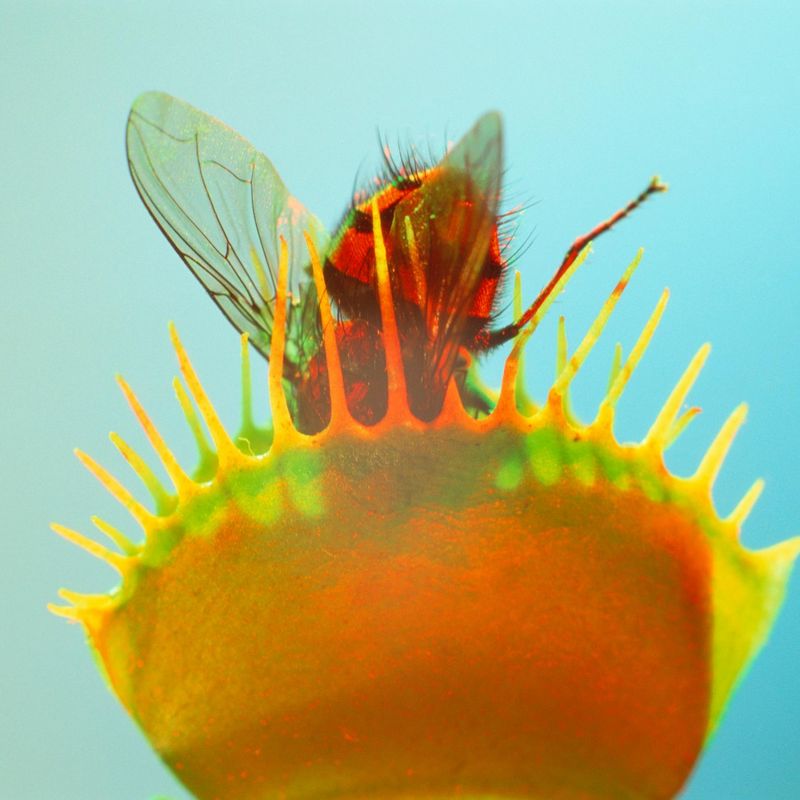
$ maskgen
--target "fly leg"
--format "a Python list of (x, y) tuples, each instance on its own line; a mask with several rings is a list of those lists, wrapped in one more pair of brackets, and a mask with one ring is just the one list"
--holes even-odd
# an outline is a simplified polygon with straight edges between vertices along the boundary
[(572, 264), (587, 244), (612, 228), (621, 220), (628, 216), (652, 194), (666, 191), (668, 187), (658, 177), (654, 177), (645, 189), (634, 199), (607, 219), (596, 226), (587, 233), (577, 238), (568, 249), (560, 266), (532, 304), (517, 321), (503, 328), (487, 332), (486, 349), (490, 349), (514, 338), (524, 327), (551, 293), (559, 280)]

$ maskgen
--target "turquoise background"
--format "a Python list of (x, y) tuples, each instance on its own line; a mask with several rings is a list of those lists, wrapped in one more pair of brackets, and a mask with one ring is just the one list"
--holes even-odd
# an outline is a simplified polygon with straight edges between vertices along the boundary
[[(798, 450), (800, 258), (798, 254), (799, 7), (793, 2), (527, 2), (267, 3), (45, 2), (0, 2), (0, 219), (2, 223), (2, 582), (0, 726), (0, 797), (18, 800), (144, 800), (156, 794), (187, 798), (102, 684), (78, 630), (44, 611), (59, 586), (99, 592), (114, 583), (107, 569), (47, 532), (53, 518), (88, 532), (92, 512), (133, 528), (70, 454), (77, 444), (135, 484), (105, 435), (111, 427), (147, 451), (112, 378), (123, 372), (188, 464), (194, 453), (168, 384), (176, 370), (165, 327), (174, 318), (226, 422), (238, 424), (237, 338), (159, 234), (138, 200), (127, 173), (122, 132), (130, 103), (139, 92), (158, 87), (226, 120), (269, 155), (294, 193), (331, 225), (345, 207), (357, 170), (366, 179), (378, 163), (376, 127), (391, 139), (441, 146), (446, 136), (457, 138), (484, 109), (501, 109), (507, 130), (508, 196), (532, 204), (521, 219), (521, 235), (534, 237), (520, 264), (527, 298), (543, 284), (571, 241), (639, 191), (656, 171), (673, 187), (598, 244), (590, 261), (557, 305), (576, 342), (639, 244), (647, 247), (644, 264), (574, 388), (576, 409), (588, 419), (602, 394), (614, 339), (631, 344), (665, 284), (674, 292), (662, 328), (620, 406), (619, 435), (639, 439), (697, 346), (710, 338), (716, 349), (690, 400), (705, 410), (668, 456), (674, 471), (689, 474), (725, 417), (744, 398), (752, 411), (714, 491), (720, 510), (728, 512), (756, 476), (764, 475), (768, 488), (744, 530), (747, 545), (761, 547), (800, 530)], [(800, 587), (796, 581), (770, 641), (747, 677), (685, 793), (685, 798), (797, 798), (800, 794)], [(552, 373), (555, 315), (531, 348), (530, 381), (541, 395)]]

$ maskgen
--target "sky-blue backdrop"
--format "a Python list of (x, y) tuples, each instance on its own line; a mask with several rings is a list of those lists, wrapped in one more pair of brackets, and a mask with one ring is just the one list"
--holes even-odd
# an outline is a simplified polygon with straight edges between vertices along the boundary
[[(122, 136), (129, 104), (141, 90), (161, 88), (217, 115), (251, 138), (275, 162), (292, 191), (331, 225), (346, 205), (357, 169), (366, 177), (378, 161), (375, 128), (399, 140), (440, 143), (463, 133), (480, 112), (497, 107), (506, 119), (509, 196), (532, 204), (520, 224), (533, 243), (521, 263), (528, 297), (543, 283), (573, 237), (626, 201), (659, 171), (673, 188), (597, 245), (590, 263), (558, 304), (575, 341), (639, 244), (647, 247), (645, 262), (575, 389), (576, 409), (588, 418), (600, 397), (614, 338), (630, 345), (665, 284), (674, 292), (662, 328), (621, 405), (620, 435), (639, 438), (697, 345), (710, 338), (715, 352), (691, 399), (705, 410), (669, 456), (672, 468), (688, 474), (726, 415), (743, 398), (752, 410), (714, 492), (721, 510), (727, 512), (757, 475), (767, 477), (767, 491), (745, 528), (746, 543), (761, 547), (800, 530), (798, 501), (799, 301), (798, 213), (800, 68), (797, 3), (790, 2), (399, 2), (206, 3), (202, 2), (0, 2), (0, 191), (2, 302), (2, 639), (0, 710), (0, 796), (17, 800), (143, 800), (157, 793), (186, 798), (102, 683), (77, 630), (43, 610), (60, 585), (91, 591), (109, 587), (109, 572), (47, 532), (51, 518), (85, 530), (91, 512), (122, 523), (125, 518), (70, 455), (78, 444), (121, 473), (124, 468), (105, 435), (111, 427), (140, 444), (141, 440), (112, 379), (123, 371), (186, 460), (193, 456), (168, 385), (175, 368), (167, 343), (166, 321), (174, 318), (227, 422), (237, 420), (237, 338), (155, 229), (129, 183)], [(800, 797), (800, 585), (796, 581), (772, 638), (748, 676), (686, 792), (686, 798), (790, 799)], [(529, 380), (541, 392), (552, 372), (553, 320), (533, 347)]]

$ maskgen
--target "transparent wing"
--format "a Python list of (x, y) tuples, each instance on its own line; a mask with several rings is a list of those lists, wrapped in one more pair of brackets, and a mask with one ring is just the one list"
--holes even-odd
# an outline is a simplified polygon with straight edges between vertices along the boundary
[(393, 271), (396, 280), (405, 283), (394, 288), (413, 301), (408, 308), (422, 310), (424, 330), (427, 341), (423, 350), (423, 378), (434, 388), (443, 386), (451, 374), (459, 348), (471, 323), (470, 312), (483, 280), (489, 246), (496, 226), (502, 174), (502, 123), (498, 113), (487, 113), (475, 125), (429, 174), (421, 187), (397, 206), (390, 235), (393, 257), (398, 268)]
[(303, 267), (309, 262), (303, 232), (308, 231), (323, 254), (327, 246), (327, 236), (321, 223), (290, 195), (271, 162), (240, 135), (216, 119), (169, 95), (152, 91), (137, 98), (128, 118), (126, 141), (130, 173), (139, 194), (157, 225), (224, 314), (240, 332), (246, 332), (259, 351), (268, 356), (274, 317), (280, 236), (288, 242), (290, 263), (289, 289), (295, 302), (308, 288), (308, 276)]

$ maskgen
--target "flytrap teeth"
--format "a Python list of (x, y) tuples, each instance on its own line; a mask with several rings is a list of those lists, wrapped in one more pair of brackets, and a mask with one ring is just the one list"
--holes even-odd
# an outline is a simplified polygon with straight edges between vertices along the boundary
[[(642, 259), (643, 252), (641, 248), (628, 267), (620, 280), (604, 304), (589, 330), (573, 355), (567, 359), (551, 389), (556, 395), (564, 396), (567, 389), (600, 337), (617, 303)], [(566, 340), (564, 335), (564, 346), (566, 346)]]
[(554, 301), (559, 296), (570, 279), (584, 262), (591, 251), (591, 242), (584, 247), (576, 258), (558, 279), (547, 296), (533, 315), (524, 329), (517, 335), (510, 353), (505, 362), (499, 398), (490, 418), (499, 420), (511, 418), (519, 414), (516, 397), (520, 365), (525, 346)]
[(97, 542), (72, 529), (57, 523), (52, 523), (50, 527), (57, 534), (66, 540), (108, 564), (123, 576), (128, 572), (130, 565), (130, 558), (110, 550)]
[(79, 623), (90, 629), (99, 625), (103, 618), (114, 606), (114, 599), (108, 595), (95, 595), (83, 594), (62, 588), (58, 592), (59, 596), (70, 605), (62, 605), (50, 603), (46, 606), (50, 612), (74, 623)]
[(707, 359), (711, 349), (710, 344), (706, 343), (697, 352), (679, 380), (658, 414), (653, 424), (642, 442), (643, 446), (652, 448), (658, 452), (663, 452), (669, 442), (673, 427), (683, 404), (689, 392), (696, 381)]
[(96, 516), (92, 516), (91, 521), (94, 526), (118, 547), (127, 556), (137, 556), (141, 550), (139, 546), (130, 541), (125, 535), (114, 526), (102, 519)]
[[(183, 470), (162, 436), (144, 409), (141, 403), (131, 388), (121, 376), (117, 376), (117, 381), (126, 399), (166, 472), (181, 497), (192, 493), (193, 481)], [(151, 472), (147, 479), (139, 473), (139, 469), (143, 463), (141, 458), (133, 452), (134, 460), (131, 464), (149, 488), (151, 484), (155, 486), (155, 499), (163, 499), (164, 492)]]
[(127, 510), (142, 529), (146, 531), (152, 528), (157, 522), (157, 518), (143, 505), (112, 475), (92, 458), (79, 449), (75, 449), (75, 455), (84, 466), (123, 507)]
[(206, 393), (181, 342), (174, 324), (170, 323), (169, 329), (172, 342), (179, 364), (180, 371), (208, 429), (217, 452), (217, 456), (220, 462), (234, 458), (236, 449), (234, 444), (221, 421), (212, 403)]
[(109, 438), (140, 479), (152, 497), (155, 505), (156, 513), (161, 516), (167, 515), (175, 506), (178, 498), (168, 493), (152, 470), (136, 450), (132, 447), (115, 432), (110, 432)]
[(617, 344), (607, 393), (601, 404), (601, 414), (604, 406), (613, 411), (640, 361), (647, 349), (660, 322), (669, 299), (669, 291), (665, 289), (642, 331), (624, 363), (622, 361), (622, 345)]
[[(174, 513), (179, 504), (189, 500), (220, 471), (281, 446), (349, 430), (365, 430), (348, 409), (333, 316), (319, 256), (311, 236), (305, 238), (318, 297), (332, 413), (327, 428), (311, 437), (300, 433), (293, 422), (282, 383), (286, 338), (289, 260), (287, 242), (281, 238), (273, 333), (270, 345), (268, 382), (273, 431), (258, 429), (254, 421), (248, 335), (241, 335), (242, 424), (236, 442), (228, 434), (200, 381), (173, 324), (168, 328), (183, 380), (174, 378), (174, 392), (196, 443), (200, 462), (191, 477), (185, 472), (128, 383), (118, 375), (119, 386), (176, 490), (174, 495), (167, 490), (139, 453), (115, 432), (110, 439), (153, 497), (156, 513), (151, 513), (107, 470), (79, 449), (75, 455), (147, 533), (158, 529), (161, 519)], [(372, 218), (376, 260), (376, 275), (387, 368), (388, 406), (386, 417), (375, 426), (375, 432), (399, 424), (419, 428), (457, 425), (474, 428), (532, 419), (541, 413), (553, 415), (568, 426), (581, 427), (569, 412), (569, 387), (603, 332), (623, 292), (641, 262), (642, 250), (637, 252), (575, 350), (570, 356), (563, 315), (559, 320), (556, 348), (556, 374), (545, 405), (540, 408), (527, 396), (522, 369), (526, 343), (569, 280), (591, 252), (588, 243), (551, 288), (516, 339), (506, 362), (494, 409), (483, 419), (473, 418), (466, 409), (456, 379), (450, 379), (439, 416), (428, 424), (414, 418), (409, 407), (403, 361), (378, 207), (373, 200)], [(670, 394), (642, 442), (632, 448), (663, 464), (663, 454), (701, 410), (697, 406), (680, 411), (711, 350), (707, 343), (700, 348)], [(607, 388), (593, 423), (586, 427), (613, 441), (614, 410), (656, 331), (669, 301), (669, 291), (665, 289), (626, 358), (619, 342), (615, 348)], [(113, 566), (123, 576), (143, 550), (110, 524), (93, 517), (94, 525), (123, 552), (117, 553), (61, 524), (52, 526), (59, 535)], [(747, 410), (743, 404), (734, 411), (708, 449), (690, 482), (709, 493)], [(758, 480), (726, 520), (741, 527), (764, 485)], [(517, 271), (514, 288), (514, 313), (517, 320), (522, 314), (521, 278)], [(54, 607), (55, 612), (75, 619), (75, 609)], [(251, 446), (250, 437), (260, 436), (258, 451)]]
[(686, 429), (693, 419), (697, 417), (702, 411), (701, 407), (697, 406), (693, 406), (685, 410), (674, 422), (664, 442), (664, 450), (668, 450)]
[(179, 405), (194, 438), (198, 453), (198, 462), (191, 479), (198, 483), (208, 481), (216, 474), (218, 467), (218, 461), (217, 454), (208, 441), (202, 423), (188, 394), (179, 378), (175, 377), (172, 383), (174, 392)]

